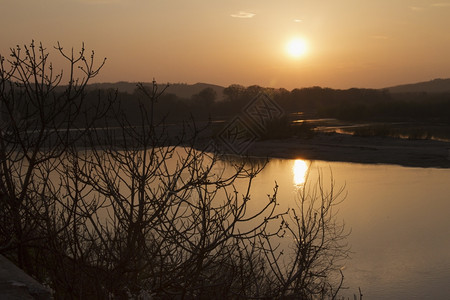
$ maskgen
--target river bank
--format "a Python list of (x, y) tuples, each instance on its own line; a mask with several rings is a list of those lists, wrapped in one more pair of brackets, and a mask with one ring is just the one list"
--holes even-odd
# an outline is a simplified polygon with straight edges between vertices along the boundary
[(332, 133), (320, 133), (310, 139), (299, 139), (295, 138), (271, 140), (263, 140), (257, 141), (248, 148), (248, 155), (254, 156), (299, 159), (333, 161), (378, 164), (393, 164), (411, 167), (423, 167), (450, 168), (450, 142), (437, 141), (431, 140), (414, 140), (386, 137), (359, 137), (346, 134)]

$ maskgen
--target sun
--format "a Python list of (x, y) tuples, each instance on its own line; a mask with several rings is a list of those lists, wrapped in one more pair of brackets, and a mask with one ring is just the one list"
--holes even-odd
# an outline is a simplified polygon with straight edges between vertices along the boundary
[(286, 48), (286, 50), (289, 55), (294, 58), (299, 58), (305, 55), (308, 51), (308, 46), (307, 41), (301, 38), (293, 38), (287, 43)]

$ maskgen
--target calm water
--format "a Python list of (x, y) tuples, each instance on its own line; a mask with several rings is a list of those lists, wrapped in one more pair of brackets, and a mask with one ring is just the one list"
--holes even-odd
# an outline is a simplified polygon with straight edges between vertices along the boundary
[(276, 180), (279, 186), (279, 199), (282, 204), (292, 206), (297, 189), (301, 188), (306, 173), (309, 169), (309, 180), (315, 180), (319, 171), (323, 172), (323, 178), (329, 183), (330, 169), (338, 186), (346, 185), (347, 198), (340, 206), (338, 218), (343, 219), (352, 232), (348, 239), (352, 253), (344, 268), (345, 284), (349, 289), (342, 291), (341, 295), (353, 299), (353, 293), (358, 293), (358, 287), (362, 288), (363, 299), (450, 299), (450, 169), (410, 168), (388, 165), (369, 165), (329, 162), (273, 159), (256, 179), (253, 188), (253, 200), (270, 194)]
[[(272, 193), (276, 181), (279, 186), (278, 197), (280, 208), (294, 207), (297, 191), (302, 188), (307, 172), (311, 183), (315, 181), (321, 171), (325, 183), (329, 184), (331, 172), (338, 188), (345, 185), (347, 196), (344, 202), (340, 204), (338, 218), (345, 221), (346, 225), (351, 231), (348, 241), (352, 252), (344, 267), (345, 285), (348, 289), (341, 291), (340, 295), (353, 299), (353, 294), (358, 292), (360, 286), (365, 299), (450, 299), (450, 169), (411, 168), (389, 165), (376, 165), (315, 161), (272, 159), (255, 180), (252, 187), (252, 200), (249, 205), (258, 205)], [(237, 186), (239, 191), (244, 192), (246, 186), (242, 181), (242, 186)]]

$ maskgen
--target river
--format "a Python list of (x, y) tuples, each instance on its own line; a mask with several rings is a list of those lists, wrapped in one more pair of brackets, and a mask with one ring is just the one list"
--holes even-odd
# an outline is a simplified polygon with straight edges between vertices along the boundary
[(450, 169), (422, 168), (410, 168), (392, 165), (383, 165), (277, 159), (272, 159), (254, 182), (252, 198), (266, 197), (270, 193), (276, 181), (279, 186), (278, 198), (283, 206), (293, 206), (296, 192), (303, 187), (305, 178), (314, 181), (320, 171), (325, 182), (329, 182), (331, 173), (338, 187), (344, 185), (347, 195), (345, 201), (340, 204), (337, 218), (343, 220), (351, 231), (348, 241), (351, 251), (351, 258), (346, 261), (343, 270), (345, 277), (344, 286), (349, 289), (342, 289), (340, 295), (353, 300), (353, 294), (359, 294), (358, 288), (362, 289), (363, 299), (448, 299), (450, 295)]

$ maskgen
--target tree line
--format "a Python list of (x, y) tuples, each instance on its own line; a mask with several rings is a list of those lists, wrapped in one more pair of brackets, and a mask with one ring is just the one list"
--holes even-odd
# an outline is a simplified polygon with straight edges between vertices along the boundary
[[(387, 90), (367, 89), (359, 89), (355, 88), (344, 90), (316, 87), (295, 89), (291, 91), (284, 89), (267, 88), (255, 85), (247, 87), (236, 84), (224, 88), (224, 99), (219, 101), (215, 90), (207, 88), (189, 98), (183, 98), (171, 93), (165, 93), (159, 98), (157, 103), (159, 114), (172, 121), (179, 121), (194, 118), (198, 120), (206, 120), (210, 119), (221, 120), (237, 115), (245, 105), (260, 93), (266, 93), (277, 103), (282, 107), (286, 114), (296, 113), (300, 112), (309, 117), (326, 118), (335, 118), (347, 121), (397, 121), (450, 122), (450, 93), (391, 93)], [(139, 115), (139, 103), (140, 95), (138, 89), (133, 93), (118, 92), (118, 101), (131, 119)], [(105, 93), (109, 91), (92, 90), (88, 92), (87, 99), (98, 99), (98, 93)]]

